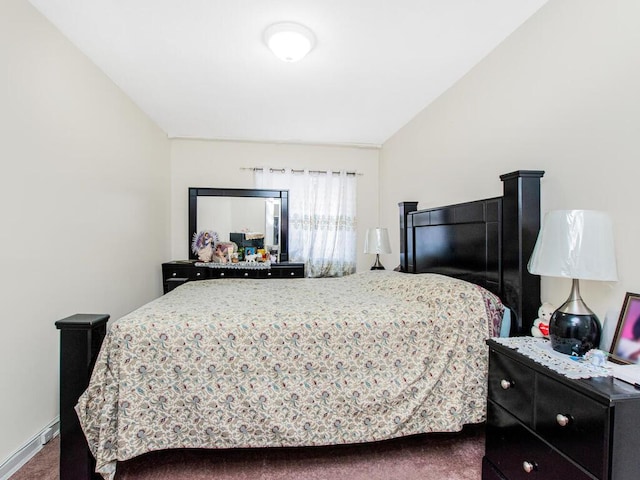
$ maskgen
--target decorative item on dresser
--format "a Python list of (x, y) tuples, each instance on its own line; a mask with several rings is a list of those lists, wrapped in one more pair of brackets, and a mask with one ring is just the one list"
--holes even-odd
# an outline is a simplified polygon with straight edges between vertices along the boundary
[[(606, 369), (587, 365), (579, 369), (579, 363), (552, 350), (545, 339), (521, 337), (509, 339), (490, 340), (487, 419), (485, 456), (483, 460), (482, 480), (507, 480), (537, 478), (547, 480), (636, 480), (640, 474), (640, 392), (632, 385), (607, 375)], [(542, 357), (551, 359), (548, 367), (530, 357), (539, 349)], [(529, 352), (528, 357), (513, 348), (520, 344)], [(563, 362), (569, 365), (565, 374), (557, 373)]]

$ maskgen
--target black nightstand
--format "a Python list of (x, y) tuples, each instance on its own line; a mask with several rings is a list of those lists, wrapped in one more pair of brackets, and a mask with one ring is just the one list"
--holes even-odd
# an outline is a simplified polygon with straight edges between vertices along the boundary
[(588, 379), (570, 379), (539, 364), (510, 348), (489, 339), (488, 408), (486, 434), (486, 448), (482, 472), (483, 480), (543, 479), (548, 480), (637, 480), (640, 476), (640, 392), (631, 385), (611, 377), (596, 377)]

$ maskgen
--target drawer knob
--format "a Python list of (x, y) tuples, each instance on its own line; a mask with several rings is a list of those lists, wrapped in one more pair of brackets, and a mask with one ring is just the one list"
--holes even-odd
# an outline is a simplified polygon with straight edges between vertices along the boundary
[(249, 273), (248, 275), (248, 272), (245, 272), (244, 275), (244, 277), (248, 277)]
[(272, 276), (272, 274), (273, 273), (269, 272), (268, 271), (267, 276)]
[(500, 385), (502, 389), (506, 390), (510, 389), (513, 385), (511, 381), (504, 379), (503, 378), (500, 382)]
[(293, 276), (295, 275), (295, 272), (290, 272), (290, 275)]
[(524, 461), (522, 465), (523, 469), (526, 473), (530, 473), (536, 470), (536, 465), (534, 462)]
[(225, 276), (225, 274), (226, 273), (222, 272), (220, 274), (221, 277)]
[(557, 414), (556, 418), (556, 422), (562, 427), (563, 427), (567, 426), (570, 422), (570, 417), (566, 415), (562, 414)]
[(176, 271), (175, 273), (174, 271), (172, 274), (173, 277), (176, 277), (177, 275)]
[(200, 277), (198, 276), (201, 276), (201, 272), (197, 272), (196, 275), (196, 276)]

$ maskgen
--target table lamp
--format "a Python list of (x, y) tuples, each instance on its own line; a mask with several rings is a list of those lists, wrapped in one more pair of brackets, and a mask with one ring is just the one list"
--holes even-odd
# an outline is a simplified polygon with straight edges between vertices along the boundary
[(364, 253), (372, 254), (376, 254), (376, 259), (374, 264), (371, 268), (371, 270), (383, 270), (386, 268), (380, 263), (379, 254), (387, 254), (391, 253), (388, 230), (387, 228), (373, 228), (367, 230), (364, 246)]
[(588, 351), (599, 347), (601, 332), (601, 325), (595, 313), (588, 308), (581, 297), (579, 289), (579, 280), (617, 281), (617, 273), (612, 223), (610, 217), (605, 212), (586, 210), (556, 210), (546, 214), (528, 265), (529, 272), (537, 275), (571, 278), (573, 283), (568, 300), (554, 312), (550, 320), (549, 331), (552, 348), (561, 353), (581, 356)]

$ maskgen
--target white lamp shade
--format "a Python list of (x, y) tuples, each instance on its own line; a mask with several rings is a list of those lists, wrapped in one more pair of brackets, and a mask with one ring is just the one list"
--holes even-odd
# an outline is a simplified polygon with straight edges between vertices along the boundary
[(528, 269), (531, 274), (589, 280), (612, 281), (617, 280), (617, 273), (613, 232), (611, 219), (605, 212), (586, 210), (556, 210), (546, 214), (531, 257), (528, 264)]
[(388, 230), (387, 228), (375, 228), (371, 229), (368, 229), (366, 234), (364, 248), (364, 253), (375, 254), (387, 254), (391, 253), (391, 249), (390, 244)]

